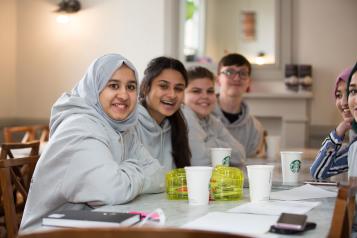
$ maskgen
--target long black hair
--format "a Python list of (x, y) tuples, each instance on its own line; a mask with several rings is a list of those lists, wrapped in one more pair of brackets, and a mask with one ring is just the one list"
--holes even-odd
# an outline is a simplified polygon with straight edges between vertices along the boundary
[[(353, 68), (348, 78), (346, 90), (347, 90), (347, 97), (349, 97), (349, 88), (351, 81), (352, 77), (357, 71), (357, 61)], [(352, 128), (355, 133), (357, 133), (357, 123), (355, 118), (352, 123)]]
[[(168, 117), (168, 119), (171, 125), (171, 132), (172, 154), (176, 167), (177, 168), (182, 168), (186, 166), (190, 166), (191, 153), (188, 140), (188, 131), (186, 122), (180, 108), (173, 115)], [(183, 77), (185, 81), (185, 85), (187, 86), (188, 82), (187, 72), (183, 64), (178, 60), (173, 58), (167, 57), (161, 56), (163, 57), (158, 57), (151, 60), (148, 65), (144, 72), (144, 76), (140, 86), (139, 99), (140, 103), (147, 109), (147, 105), (146, 98), (149, 93), (151, 89), (152, 81), (162, 73), (166, 69), (171, 69), (176, 71), (180, 73)]]

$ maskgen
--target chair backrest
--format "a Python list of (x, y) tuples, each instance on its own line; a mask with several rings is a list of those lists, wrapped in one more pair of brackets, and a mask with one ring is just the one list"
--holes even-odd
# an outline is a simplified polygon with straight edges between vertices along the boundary
[(263, 133), (263, 135), (260, 141), (257, 149), (257, 153), (256, 157), (259, 158), (266, 158), (267, 154), (267, 142), (266, 137), (267, 139), (268, 134), (267, 130), (264, 130)]
[(48, 125), (33, 125), (31, 126), (22, 126), (6, 127), (3, 129), (4, 141), (6, 143), (12, 143), (19, 142), (24, 143), (36, 140), (40, 140), (40, 142), (43, 142), (48, 141), (49, 132), (49, 128)]
[(354, 221), (355, 213), (355, 195), (357, 191), (357, 177), (350, 177), (348, 182), (341, 182), (339, 185), (338, 194), (336, 200), (331, 224), (328, 237), (330, 238), (334, 238), (351, 237), (352, 230), (352, 226)]
[(38, 139), (41, 143), (44, 142), (48, 141), (49, 137), (49, 126), (47, 125), (35, 125), (31, 127), (35, 128), (34, 129), (35, 133), (35, 137), (36, 141)]
[(48, 231), (43, 231), (36, 233), (20, 235), (19, 238), (60, 238), (64, 237), (69, 238), (93, 238), (97, 237), (106, 238), (113, 238), (115, 237), (126, 238), (192, 238), (244, 238), (249, 236), (229, 233), (207, 231), (197, 230), (193, 230), (174, 228), (158, 228), (142, 227), (138, 228), (132, 227), (127, 228), (123, 227), (124, 228), (100, 228), (78, 229), (60, 229)]
[[(17, 211), (16, 195), (20, 194), (23, 200), (21, 208), (23, 208), (26, 201), (28, 192), (30, 185), (33, 172), (39, 156), (39, 140), (34, 142), (24, 143), (5, 143), (1, 145), (0, 164), (0, 184), (3, 207), (5, 215), (5, 223), (8, 237), (16, 237), (20, 222), (18, 218)], [(12, 151), (18, 149), (26, 149), (24, 148), (30, 149), (29, 155), (18, 158), (15, 158)]]

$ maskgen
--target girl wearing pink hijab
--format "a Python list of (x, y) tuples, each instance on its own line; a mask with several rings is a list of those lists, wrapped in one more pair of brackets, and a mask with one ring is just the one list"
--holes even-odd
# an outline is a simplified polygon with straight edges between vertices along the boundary
[(347, 99), (347, 90), (346, 90), (348, 78), (351, 72), (351, 68), (348, 68), (343, 71), (339, 75), (336, 80), (334, 91), (335, 104), (342, 117), (341, 121), (334, 130), (330, 132), (329, 136), (325, 139), (320, 150), (315, 159), (315, 160), (310, 168), (310, 173), (314, 179), (323, 179), (348, 171), (348, 164), (347, 157), (350, 144), (344, 145), (342, 143), (347, 132), (351, 133), (350, 134), (350, 141), (352, 140), (351, 131), (351, 126), (353, 118), (349, 109)]

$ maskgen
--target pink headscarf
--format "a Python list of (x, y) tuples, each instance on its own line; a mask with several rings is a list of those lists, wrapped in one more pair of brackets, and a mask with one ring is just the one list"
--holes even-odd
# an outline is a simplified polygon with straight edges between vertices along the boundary
[(340, 73), (335, 82), (335, 85), (333, 93), (334, 99), (336, 94), (336, 93), (339, 81), (343, 81), (347, 83), (348, 78), (351, 73), (352, 69), (353, 68), (347, 68), (345, 69)]

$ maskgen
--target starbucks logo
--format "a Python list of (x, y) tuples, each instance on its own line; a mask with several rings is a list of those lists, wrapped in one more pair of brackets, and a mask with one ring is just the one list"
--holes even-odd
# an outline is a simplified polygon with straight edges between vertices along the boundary
[(225, 166), (229, 166), (229, 162), (231, 157), (229, 156), (227, 156), (223, 158), (223, 165)]
[(295, 160), (290, 163), (290, 168), (291, 172), (296, 173), (298, 173), (300, 170), (301, 165), (301, 161), (299, 160)]

